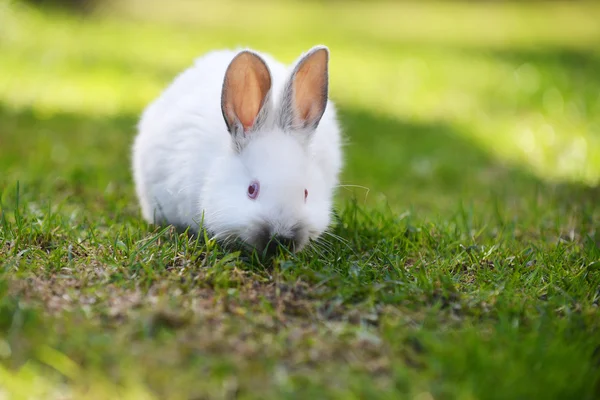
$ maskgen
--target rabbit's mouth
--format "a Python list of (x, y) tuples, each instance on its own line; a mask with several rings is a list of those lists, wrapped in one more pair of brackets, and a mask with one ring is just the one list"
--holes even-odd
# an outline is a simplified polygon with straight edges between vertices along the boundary
[(302, 250), (308, 240), (308, 235), (305, 228), (304, 230), (300, 224), (295, 225), (290, 228), (284, 229), (275, 229), (271, 226), (266, 224), (261, 227), (253, 238), (254, 239), (248, 242), (267, 255), (274, 255), (280, 249), (290, 251), (296, 253)]
[(293, 239), (279, 236), (273, 236), (267, 243), (263, 248), (263, 252), (267, 255), (275, 255), (279, 249), (282, 249), (290, 251), (293, 253), (299, 252), (303, 247), (303, 245), (300, 245), (299, 242)]
[(305, 247), (305, 243), (301, 243), (289, 238), (274, 236), (269, 239), (259, 240), (255, 239), (251, 240), (245, 240), (240, 237), (223, 242), (221, 244), (230, 249), (241, 250), (250, 253), (256, 251), (260, 256), (268, 258), (273, 257), (279, 254), (279, 252), (286, 253), (298, 253)]

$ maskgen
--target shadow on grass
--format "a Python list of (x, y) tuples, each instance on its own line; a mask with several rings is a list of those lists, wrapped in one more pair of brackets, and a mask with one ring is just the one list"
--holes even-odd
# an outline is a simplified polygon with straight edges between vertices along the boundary
[[(427, 214), (454, 210), (462, 204), (489, 206), (490, 202), (499, 202), (509, 207), (514, 206), (517, 213), (538, 200), (569, 210), (584, 202), (598, 202), (599, 190), (574, 183), (552, 184), (521, 169), (498, 161), (493, 154), (484, 151), (453, 126), (436, 122), (430, 124), (405, 122), (359, 110), (340, 106), (340, 119), (349, 142), (346, 148), (346, 164), (342, 179), (341, 198), (357, 197), (360, 204), (366, 198), (366, 204), (376, 204), (383, 200), (396, 210), (414, 209)], [(132, 212), (135, 207), (130, 162), (130, 149), (138, 116), (124, 115), (114, 118), (99, 118), (70, 114), (57, 114), (41, 116), (32, 110), (12, 111), (5, 106), (0, 106), (0, 115), (3, 125), (0, 135), (0, 168), (3, 172), (0, 181), (5, 196), (10, 196), (16, 182), (20, 182), (22, 193), (29, 201), (45, 201), (68, 197), (83, 204), (106, 203), (118, 199), (120, 204), (128, 203)]]
[(534, 198), (540, 195), (548, 195), (565, 204), (575, 201), (598, 198), (599, 190), (575, 183), (549, 183), (525, 170), (500, 161), (491, 154), (478, 147), (476, 142), (465, 139), (468, 135), (463, 134), (451, 126), (443, 123), (422, 124), (397, 121), (388, 117), (372, 115), (366, 112), (341, 108), (341, 119), (348, 134), (350, 143), (347, 149), (347, 162), (343, 183), (351, 185), (363, 185), (371, 190), (370, 197), (382, 193), (387, 197), (390, 203), (405, 207), (440, 209), (454, 208), (460, 203), (485, 203), (495, 198), (507, 200)]

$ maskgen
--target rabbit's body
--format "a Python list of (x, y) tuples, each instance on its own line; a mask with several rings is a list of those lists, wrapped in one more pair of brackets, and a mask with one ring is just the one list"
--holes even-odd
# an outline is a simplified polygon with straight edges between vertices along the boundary
[[(197, 232), (202, 222), (210, 234), (220, 239), (241, 239), (255, 247), (264, 247), (273, 235), (293, 242), (299, 251), (309, 238), (315, 239), (329, 227), (333, 195), (342, 163), (339, 128), (334, 107), (325, 97), (322, 116), (313, 129), (300, 125), (299, 114), (312, 116), (319, 98), (311, 99), (305, 110), (296, 105), (305, 101), (302, 92), (307, 85), (291, 87), (299, 78), (290, 79), (294, 72), (268, 55), (255, 53), (224, 50), (209, 53), (197, 59), (194, 65), (182, 73), (144, 112), (138, 126), (139, 132), (133, 146), (133, 167), (137, 193), (144, 218), (151, 223), (170, 224)], [(252, 184), (262, 191), (259, 198), (249, 198)], [(297, 74), (314, 74), (309, 67), (303, 70), (296, 66)], [(305, 189), (311, 194), (303, 199)]]

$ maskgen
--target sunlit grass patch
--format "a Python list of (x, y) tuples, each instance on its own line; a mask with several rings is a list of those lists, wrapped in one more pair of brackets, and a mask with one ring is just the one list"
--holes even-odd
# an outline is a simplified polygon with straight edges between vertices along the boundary
[[(497, 391), (532, 396), (557, 392), (589, 399), (597, 339), (592, 333), (598, 326), (594, 289), (599, 280), (593, 221), (598, 216), (593, 204), (577, 201), (584, 209), (562, 218), (558, 206), (543, 204), (541, 213), (532, 208), (527, 223), (514, 222), (510, 208), (493, 219), (469, 207), (436, 223), (424, 223), (410, 214), (396, 215), (346, 204), (333, 233), (341, 239), (327, 241), (305, 254), (279, 258), (269, 265), (225, 253), (213, 243), (204, 244), (168, 229), (147, 229), (133, 214), (123, 210), (112, 218), (113, 208), (70, 214), (58, 209), (37, 214), (29, 205), (30, 192), (24, 194), (17, 209), (13, 200), (3, 210), (0, 241), (3, 269), (9, 272), (11, 297), (3, 295), (2, 323), (13, 328), (6, 340), (14, 360), (40, 359), (67, 377), (75, 391), (91, 379), (98, 394), (123, 388), (109, 383), (131, 372), (155, 393), (217, 395), (239, 391), (249, 397), (277, 398), (286, 393), (326, 393), (339, 398), (356, 393), (383, 395), (399, 392), (485, 397), (490, 383), (509, 364)], [(79, 365), (104, 372), (108, 377), (78, 376)], [(69, 358), (44, 349), (56, 347)], [(560, 371), (567, 364), (569, 375)]]
[(98, 400), (110, 398), (129, 399), (155, 399), (156, 397), (140, 384), (115, 384), (103, 377), (97, 375), (90, 379), (84, 384), (77, 375), (67, 374), (61, 368), (68, 364), (73, 368), (79, 368), (70, 360), (63, 355), (50, 348), (45, 348), (40, 353), (44, 363), (32, 361), (28, 361), (17, 370), (12, 370), (0, 365), (0, 399), (83, 399)]
[[(5, 376), (17, 385), (44, 378), (35, 390), (67, 390), (77, 398), (101, 398), (122, 391), (134, 398), (148, 393), (173, 396), (219, 396), (235, 393), (252, 398), (278, 398), (291, 393), (345, 398), (357, 393), (382, 397), (402, 393), (485, 398), (491, 383), (504, 370), (497, 393), (531, 396), (561, 393), (568, 397), (591, 398), (597, 338), (592, 334), (598, 327), (595, 290), (600, 278), (596, 266), (599, 253), (593, 241), (594, 229), (586, 220), (597, 210), (589, 204), (570, 221), (532, 214), (529, 225), (514, 223), (510, 214), (485, 222), (486, 217), (467, 208), (442, 222), (424, 223), (408, 214), (396, 215), (346, 204), (334, 233), (340, 240), (329, 240), (296, 257), (280, 257), (267, 264), (225, 252), (213, 243), (203, 243), (169, 229), (151, 230), (127, 212), (107, 227), (112, 211), (66, 215), (59, 209), (36, 215), (23, 199), (19, 211), (11, 204), (3, 210), (0, 250), (9, 285), (3, 292), (0, 319), (7, 334), (0, 349), (11, 349), (14, 364), (34, 359), (24, 368), (10, 369)], [(10, 386), (17, 393), (30, 392), (29, 386)]]

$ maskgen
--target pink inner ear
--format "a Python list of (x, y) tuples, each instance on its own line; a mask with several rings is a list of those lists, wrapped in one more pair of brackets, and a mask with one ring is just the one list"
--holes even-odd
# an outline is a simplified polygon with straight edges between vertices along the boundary
[(239, 94), (234, 100), (236, 101), (236, 109), (238, 117), (243, 126), (245, 132), (252, 128), (262, 105), (264, 98), (257, 76), (247, 66), (244, 72), (244, 76), (239, 88), (237, 89)]
[(225, 105), (228, 121), (235, 123), (236, 118), (242, 125), (245, 133), (249, 132), (255, 124), (258, 115), (264, 103), (271, 86), (271, 80), (269, 72), (264, 62), (255, 55), (250, 53), (242, 53), (234, 59), (229, 67), (226, 76)]
[(248, 134), (248, 133), (252, 127), (253, 126), (253, 122), (249, 124), (241, 124), (243, 125), (244, 133), (247, 134)]
[(298, 69), (294, 81), (294, 97), (297, 115), (302, 124), (311, 124), (316, 120), (320, 119), (327, 102), (327, 73), (328, 55), (327, 51), (322, 49), (317, 51), (304, 60)]

